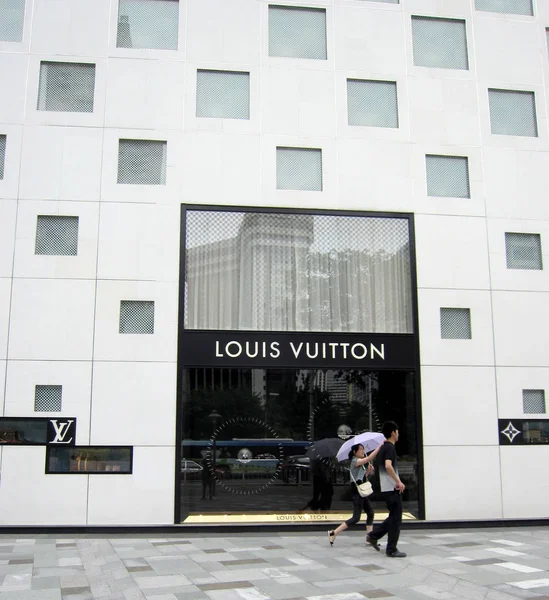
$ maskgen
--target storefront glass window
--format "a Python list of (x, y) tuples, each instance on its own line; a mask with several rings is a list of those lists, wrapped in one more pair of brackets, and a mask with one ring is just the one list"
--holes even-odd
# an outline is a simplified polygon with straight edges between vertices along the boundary
[(361, 216), (259, 213), (188, 210), (186, 214), (185, 323), (187, 329), (216, 330), (390, 333), (413, 333), (410, 243), (408, 219)]

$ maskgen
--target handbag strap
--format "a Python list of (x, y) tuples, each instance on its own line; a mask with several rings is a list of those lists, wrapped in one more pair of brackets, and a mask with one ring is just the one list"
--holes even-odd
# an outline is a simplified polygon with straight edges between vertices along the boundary
[[(358, 485), (354, 477), (352, 472), (352, 468), (349, 468), (350, 475), (352, 479), (356, 486), (357, 485)], [(365, 475), (366, 470), (364, 466), (365, 465), (360, 465), (362, 468)]]

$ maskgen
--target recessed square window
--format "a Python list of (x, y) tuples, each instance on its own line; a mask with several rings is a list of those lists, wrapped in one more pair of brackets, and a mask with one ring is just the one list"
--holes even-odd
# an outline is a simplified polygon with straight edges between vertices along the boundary
[(397, 128), (398, 126), (397, 82), (366, 80), (347, 79), (348, 125)]
[(95, 64), (51, 62), (42, 61), (41, 65), (37, 108), (44, 111), (67, 112), (93, 112), (94, 104)]
[(440, 308), (441, 334), (441, 339), (471, 339), (471, 322), (470, 309), (466, 308)]
[(118, 173), (117, 184), (150, 185), (162, 185), (166, 184), (166, 165), (167, 141), (127, 139), (119, 139), (119, 152)]
[(320, 149), (291, 148), (281, 147), (277, 147), (277, 189), (284, 190), (297, 190), (322, 191), (322, 153)]
[(196, 116), (210, 118), (249, 119), (250, 102), (249, 97), (249, 72), (239, 72), (208, 70), (197, 70), (197, 79)]
[(34, 408), (35, 412), (59, 412), (62, 408), (62, 385), (35, 385), (35, 397)]
[(480, 11), (485, 11), (509, 14), (516, 14), (533, 16), (533, 9), (532, 0), (475, 0), (475, 8)]
[(5, 135), (0, 135), (0, 180), (4, 178), (4, 173), (5, 157), (7, 142), (7, 136)]
[(24, 20), (25, 4), (25, 0), (0, 0), (0, 41), (9, 42), (22, 42)]
[(35, 247), (35, 255), (43, 255), (76, 256), (78, 249), (78, 237), (79, 217), (75, 216), (41, 215), (37, 217), (37, 229)]
[(505, 232), (505, 236), (507, 267), (509, 269), (543, 270), (542, 258), (541, 241), (540, 234), (520, 233)]
[(269, 5), (269, 56), (309, 59), (327, 59), (326, 27), (326, 9)]
[(147, 49), (160, 49), (177, 50), (178, 46), (179, 14), (179, 0), (119, 0), (117, 38), (117, 47), (122, 48)]
[(119, 334), (154, 334), (154, 301), (121, 301), (120, 308)]
[(466, 29), (464, 20), (412, 16), (413, 54), (415, 66), (450, 69), (469, 70), (468, 61)]
[(523, 403), (523, 412), (526, 414), (542, 414), (546, 412), (545, 393), (543, 389), (522, 389)]
[(492, 134), (503, 135), (524, 136), (537, 137), (538, 135), (535, 100), (535, 96), (534, 92), (524, 91), (489, 89), (489, 99), (491, 130)]
[(428, 196), (441, 197), (466, 198), (470, 197), (468, 162), (467, 157), (427, 155), (426, 160), (427, 188)]

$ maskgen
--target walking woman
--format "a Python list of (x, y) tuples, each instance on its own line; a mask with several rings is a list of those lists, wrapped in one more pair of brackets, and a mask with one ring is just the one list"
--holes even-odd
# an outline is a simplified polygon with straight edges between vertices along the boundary
[[(351, 518), (341, 524), (334, 530), (328, 531), (329, 542), (332, 546), (337, 535), (351, 526), (359, 522), (363, 509), (367, 516), (366, 527), (366, 535), (372, 530), (374, 517), (374, 511), (369, 501), (368, 497), (361, 497), (354, 482), (352, 486), (353, 514)], [(351, 461), (350, 468), (351, 475), (354, 481), (360, 483), (364, 481), (367, 476), (373, 473), (374, 469), (371, 463), (374, 460), (383, 444), (374, 450), (369, 456), (365, 456), (365, 451), (362, 444), (357, 444), (352, 446), (348, 456)]]

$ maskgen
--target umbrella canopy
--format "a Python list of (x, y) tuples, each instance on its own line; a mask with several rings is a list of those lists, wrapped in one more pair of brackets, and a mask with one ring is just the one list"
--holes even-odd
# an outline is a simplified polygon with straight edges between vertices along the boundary
[(375, 432), (365, 432), (355, 436), (352, 438), (344, 442), (337, 453), (337, 460), (342, 461), (347, 459), (352, 446), (356, 444), (363, 444), (366, 453), (373, 451), (386, 439), (383, 434)]
[(335, 457), (344, 441), (339, 438), (325, 438), (314, 442), (307, 448), (305, 455), (312, 459), (317, 458), (322, 458)]

